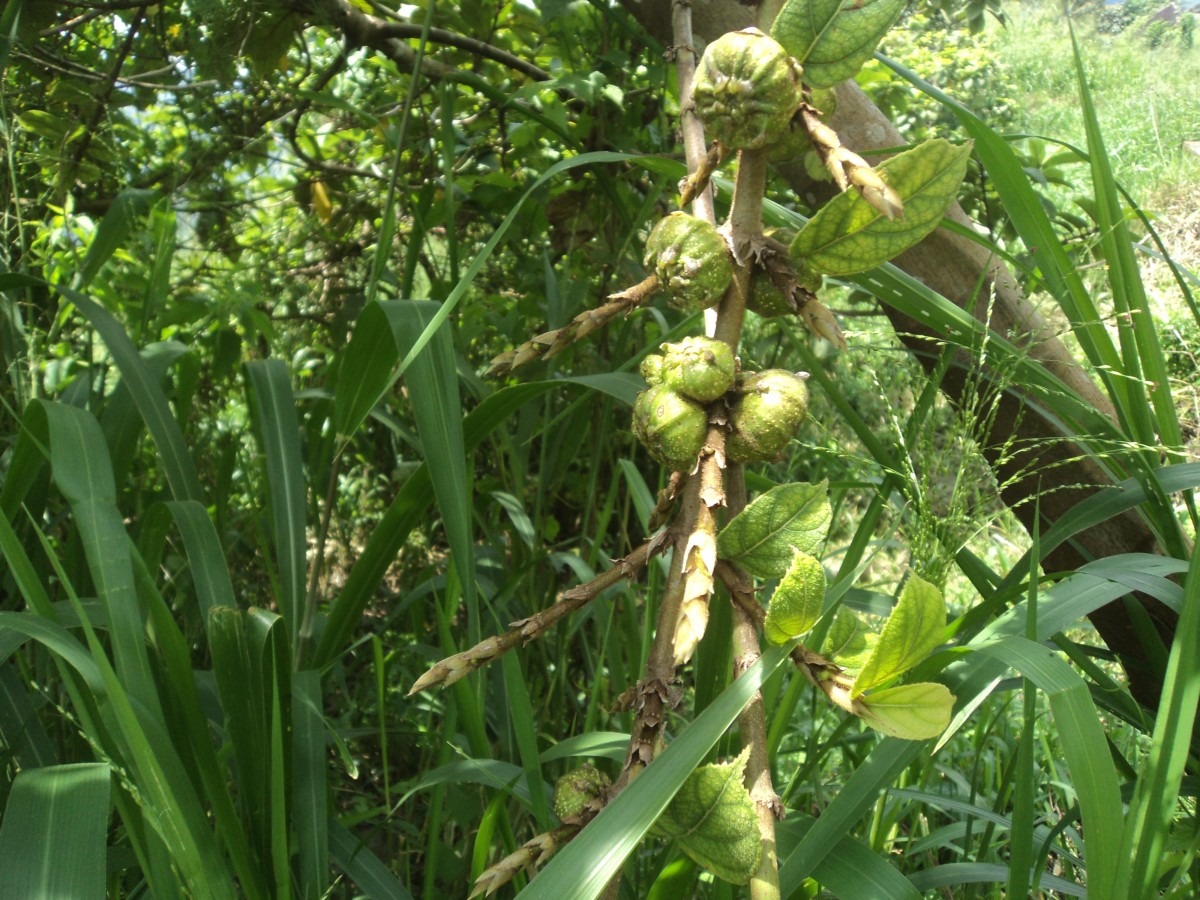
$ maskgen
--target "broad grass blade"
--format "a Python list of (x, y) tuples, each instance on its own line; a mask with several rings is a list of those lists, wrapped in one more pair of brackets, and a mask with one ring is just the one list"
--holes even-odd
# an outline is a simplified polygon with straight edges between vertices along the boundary
[(1111, 896), (1121, 839), (1122, 819), (1112, 814), (1121, 804), (1120, 789), (1100, 718), (1083, 679), (1064, 661), (1040, 644), (1023, 637), (1012, 636), (995, 643), (982, 646), (978, 650), (1010, 665), (1031, 681), (1047, 695), (1080, 807), (1086, 835), (1086, 854), (1089, 894), (1101, 897)]
[(281, 360), (254, 360), (246, 366), (257, 435), (261, 440), (271, 508), (270, 523), (279, 572), (278, 608), (286, 622), (294, 644), (304, 603), (306, 586), (306, 530), (305, 486), (300, 445), (300, 429), (287, 368)]
[(106, 873), (106, 836), (110, 802), (111, 769), (106, 763), (76, 763), (22, 771), (15, 777), (0, 826), (0, 896), (15, 898), (60, 897), (76, 900), (102, 900), (105, 895)]
[(58, 287), (59, 292), (84, 315), (105, 343), (139, 409), (159, 453), (159, 459), (170, 486), (174, 499), (204, 501), (198, 477), (187, 445), (162, 391), (125, 330), (110, 313), (78, 292)]
[(1159, 869), (1175, 821), (1181, 783), (1187, 764), (1200, 695), (1200, 545), (1192, 553), (1186, 582), (1183, 606), (1172, 645), (1148, 757), (1143, 765), (1121, 842), (1121, 850), (1112, 897), (1152, 896), (1157, 892)]
[(526, 900), (591, 900), (600, 894), (656, 820), (686, 779), (719, 740), (764, 681), (786, 660), (789, 646), (770, 649), (679, 734), (665, 751), (594, 819), (583, 832), (562, 850), (518, 896)]

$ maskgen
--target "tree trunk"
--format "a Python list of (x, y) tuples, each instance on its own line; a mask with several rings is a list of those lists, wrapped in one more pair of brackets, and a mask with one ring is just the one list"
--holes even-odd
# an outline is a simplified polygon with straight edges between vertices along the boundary
[[(1021, 347), (1095, 408), (1113, 418), (1111, 404), (1019, 291), (1012, 276), (979, 245), (945, 230), (938, 230), (894, 261), (897, 266), (979, 318), (990, 316), (991, 327)], [(1040, 507), (1042, 531), (1077, 503), (1112, 482), (1105, 471), (1051, 421), (1011, 389), (1003, 393), (996, 418), (983, 450), (1003, 487), (1002, 497), (1029, 531)], [(1071, 571), (1089, 561), (1122, 553), (1157, 551), (1156, 539), (1144, 519), (1133, 510), (1097, 525), (1047, 554), (1044, 565), (1048, 571)], [(1143, 646), (1124, 601), (1118, 600), (1094, 612), (1090, 618), (1109, 648), (1118, 654), (1127, 672), (1133, 697), (1151, 708), (1157, 704), (1162, 675)], [(836, 112), (830, 123), (846, 146), (862, 154), (878, 148), (900, 146), (907, 142), (853, 81), (838, 86)], [(694, 25), (698, 43), (755, 23), (756, 9), (733, 0), (697, 0), (693, 5)], [(922, 325), (886, 305), (884, 310), (901, 338), (927, 368), (934, 364), (934, 355), (928, 352), (933, 334)], [(670, 0), (651, 3), (623, 0), (630, 11), (660, 42), (670, 45)], [(1168, 647), (1177, 618), (1170, 609), (1148, 598), (1140, 599)], [(801, 196), (817, 200), (824, 187), (810, 181), (799, 164), (780, 170)], [(952, 402), (963, 400), (968, 386), (965, 370), (954, 366), (941, 385)], [(966, 225), (970, 220), (956, 204), (947, 216)], [(1029, 448), (1015, 457), (1003, 447)]]

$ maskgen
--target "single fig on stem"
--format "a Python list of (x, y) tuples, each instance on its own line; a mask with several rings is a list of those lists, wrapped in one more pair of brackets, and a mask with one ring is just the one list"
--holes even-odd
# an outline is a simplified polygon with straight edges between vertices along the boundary
[(593, 765), (586, 764), (567, 773), (556, 782), (553, 795), (553, 806), (556, 815), (563, 821), (580, 815), (589, 804), (602, 804), (611, 785), (611, 781), (607, 775)]
[(662, 378), (665, 385), (691, 399), (703, 403), (708, 403), (725, 394), (734, 385), (736, 365), (732, 349), (725, 342), (705, 337), (688, 337), (677, 343), (663, 345)]
[(777, 369), (750, 374), (743, 378), (737, 389), (740, 395), (730, 410), (731, 431), (726, 440), (726, 457), (734, 462), (751, 463), (776, 459), (795, 436), (807, 413), (808, 393), (804, 376)]
[(696, 113), (705, 125), (707, 137), (735, 149), (759, 149), (779, 142), (789, 130), (790, 123), (802, 100), (801, 83), (802, 67), (779, 43), (756, 28), (748, 28), (740, 31), (727, 33), (708, 45), (698, 65), (692, 96)]
[(733, 267), (727, 244), (713, 224), (682, 212), (674, 212), (658, 222), (649, 235), (646, 245), (645, 266), (653, 268), (659, 279), (659, 286), (667, 292), (671, 305), (686, 312), (698, 311), (714, 305), (722, 299), (732, 279)]
[[(764, 232), (764, 236), (778, 242), (779, 255), (754, 267), (750, 282), (750, 294), (747, 300), (747, 308), (760, 316), (767, 318), (796, 314), (797, 304), (790, 299), (772, 276), (771, 269), (785, 269), (791, 275), (791, 267), (786, 262), (786, 246), (795, 238), (795, 232), (789, 229), (773, 228)], [(794, 283), (794, 277), (789, 280)]]
[(703, 407), (664, 385), (656, 385), (639, 394), (634, 404), (633, 417), (633, 430), (653, 458), (675, 470), (691, 470), (707, 436), (708, 416)]

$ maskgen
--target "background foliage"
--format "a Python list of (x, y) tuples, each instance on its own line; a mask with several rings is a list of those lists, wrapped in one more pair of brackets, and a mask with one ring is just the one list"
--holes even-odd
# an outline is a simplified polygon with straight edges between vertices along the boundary
[[(461, 896), (488, 865), (553, 824), (548, 786), (585, 757), (616, 774), (630, 726), (624, 697), (640, 677), (665, 568), (652, 564), (642, 584), (615, 587), (541, 640), (439, 693), (406, 694), (427, 665), (543, 608), (644, 541), (662, 473), (627, 432), (638, 356), (700, 325), (671, 310), (645, 308), (518, 378), (483, 378), (491, 358), (641, 279), (645, 232), (675, 201), (678, 102), (664, 48), (623, 8), (604, 3), (384, 5), (223, 2), (79, 4), (10, 0), (2, 7), (0, 388), (0, 895)], [(978, 151), (964, 204), (1096, 381), (1118, 395), (1121, 419), (1086, 445), (1127, 489), (1095, 496), (1074, 519), (1032, 539), (1017, 527), (979, 450), (997, 395), (1042, 376), (1020, 353), (893, 269), (829, 288), (851, 346), (839, 354), (800, 331), (749, 323), (744, 362), (813, 372), (812, 425), (782, 460), (752, 475), (751, 487), (828, 478), (835, 511), (824, 558), (834, 595), (859, 612), (885, 614), (908, 567), (940, 574), (951, 604), (946, 648), (916, 674), (953, 685), (962, 705), (957, 730), (938, 747), (880, 737), (822, 703), (768, 651), (760, 667), (776, 786), (789, 812), (779, 831), (785, 896), (1065, 895), (1190, 896), (1196, 884), (1195, 641), (1200, 578), (1188, 572), (1198, 426), (1195, 277), (1168, 261), (1195, 262), (1197, 162), (1179, 149), (1192, 135), (1196, 64), (1185, 19), (1160, 39), (1099, 9), (1076, 21), (1093, 96), (1080, 94), (1065, 23), (1056, 10), (1022, 5), (980, 34), (988, 4), (915, 11), (882, 48), (930, 83), (923, 91), (880, 60), (861, 82), (909, 138), (974, 136)], [(682, 693), (660, 781), (636, 785), (527, 889), (532, 896), (582, 896), (625, 859), (624, 897), (733, 896), (667, 841), (639, 838), (696, 763), (737, 755), (729, 726), (754, 685), (729, 679), (728, 609), (719, 603)], [(1181, 613), (1174, 643), (1159, 643), (1159, 712), (1138, 705), (1083, 615), (1136, 589)], [(952, 409), (881, 319), (880, 300), (928, 312), (945, 334), (943, 375), (957, 346), (973, 360), (974, 405)], [(1049, 543), (1139, 502), (1165, 552), (1098, 559), (1078, 572), (1038, 572)], [(373, 12), (398, 28), (367, 43), (333, 8)], [(781, 181), (776, 225), (811, 212)], [(1072, 423), (1079, 410), (1051, 384), (1041, 399)], [(984, 117), (977, 125), (932, 94), (939, 87)], [(1055, 284), (1045, 242), (1078, 289)]]

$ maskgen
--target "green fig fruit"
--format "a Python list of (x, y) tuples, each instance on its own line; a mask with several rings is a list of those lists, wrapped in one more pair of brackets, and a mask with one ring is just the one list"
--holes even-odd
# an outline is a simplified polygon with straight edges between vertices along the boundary
[(769, 318), (793, 314), (797, 311), (795, 307), (765, 271), (757, 268), (751, 276), (750, 295), (747, 301), (747, 308), (762, 317)]
[(708, 403), (725, 394), (734, 385), (736, 365), (732, 349), (725, 342), (705, 337), (690, 337), (673, 344), (663, 344), (662, 370), (663, 384), (693, 400), (703, 403)]
[(724, 295), (732, 279), (733, 267), (727, 244), (714, 225), (702, 219), (680, 212), (674, 212), (658, 222), (649, 235), (646, 245), (645, 265), (654, 269), (662, 289), (667, 292), (671, 305), (686, 312), (698, 311), (716, 305)]
[(663, 369), (663, 356), (656, 354), (650, 354), (643, 358), (639, 370), (641, 375), (648, 385), (653, 386), (661, 384), (664, 376)]
[(560, 777), (555, 785), (553, 796), (553, 809), (561, 821), (579, 815), (590, 802), (604, 800), (611, 783), (609, 777), (593, 765), (586, 764)]
[(653, 458), (675, 470), (691, 469), (707, 437), (708, 415), (703, 407), (664, 385), (656, 385), (639, 394), (634, 404), (632, 428)]
[(708, 45), (698, 65), (692, 96), (697, 114), (705, 125), (708, 138), (718, 140), (732, 149), (759, 149), (779, 142), (789, 130), (791, 120), (801, 103), (801, 66), (777, 41), (755, 28), (748, 28), (740, 31), (727, 33)]
[(751, 463), (776, 459), (796, 434), (807, 413), (808, 393), (804, 376), (781, 370), (768, 370), (744, 376), (737, 388), (739, 394), (730, 411), (731, 430), (726, 441), (726, 455), (729, 460), (740, 463)]

